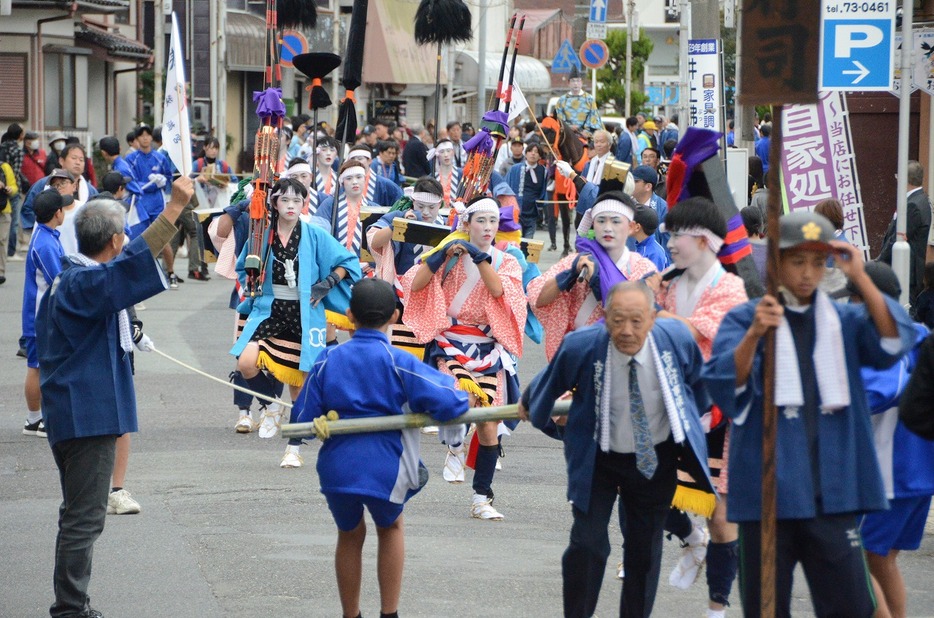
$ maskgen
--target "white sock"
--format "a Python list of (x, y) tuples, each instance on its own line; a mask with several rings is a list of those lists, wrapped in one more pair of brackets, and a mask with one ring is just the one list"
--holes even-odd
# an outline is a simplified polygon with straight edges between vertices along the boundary
[(293, 453), (297, 455), (300, 454), (300, 446), (298, 445), (288, 445), (287, 448), (287, 452)]
[(711, 609), (707, 609), (707, 618), (725, 618), (725, 609), (717, 610)]
[(456, 445), (449, 445), (449, 451), (450, 451), (455, 454), (459, 454), (463, 453), (464, 449), (464, 448), (463, 444), (460, 444)]
[(690, 545), (698, 545), (702, 543), (704, 539), (703, 531), (695, 525), (691, 533), (684, 541)]
[(34, 424), (42, 420), (42, 416), (41, 411), (33, 411), (29, 410), (31, 411), (27, 411), (27, 424)]
[(250, 409), (242, 409), (242, 407), (239, 411), (241, 417), (246, 416), (244, 417), (252, 418), (251, 411)]

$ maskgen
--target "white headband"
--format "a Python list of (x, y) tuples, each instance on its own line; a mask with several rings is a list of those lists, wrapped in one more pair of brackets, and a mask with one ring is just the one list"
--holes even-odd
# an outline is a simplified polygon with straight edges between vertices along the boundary
[(578, 228), (578, 235), (583, 236), (592, 229), (594, 219), (601, 214), (610, 213), (620, 215), (625, 217), (631, 222), (634, 218), (634, 211), (630, 206), (621, 201), (614, 199), (606, 199), (599, 202), (584, 214)]
[(311, 174), (311, 167), (309, 163), (302, 161), (303, 162), (296, 163), (289, 167), (283, 175), (283, 177), (291, 177), (302, 173), (306, 173)]
[(449, 150), (453, 152), (454, 148), (453, 143), (449, 142), (442, 142), (439, 146), (434, 148), (430, 149), (427, 155), (428, 160), (431, 160), (438, 154)]
[(372, 160), (372, 152), (367, 148), (361, 148), (360, 147), (351, 149), (348, 155), (349, 159), (360, 156), (365, 156), (368, 160)]
[(704, 238), (707, 240), (708, 246), (715, 254), (719, 252), (725, 241), (709, 230), (702, 227), (692, 227), (690, 228), (683, 228), (671, 233), (673, 234)]
[(471, 215), (480, 212), (496, 213), (498, 216), (500, 212), (499, 204), (492, 198), (483, 198), (468, 206), (464, 211), (464, 215), (469, 217)]
[(349, 167), (342, 172), (339, 177), (339, 181), (342, 182), (348, 177), (358, 175), (362, 177), (366, 177), (366, 171), (358, 166), (354, 165), (354, 166)]

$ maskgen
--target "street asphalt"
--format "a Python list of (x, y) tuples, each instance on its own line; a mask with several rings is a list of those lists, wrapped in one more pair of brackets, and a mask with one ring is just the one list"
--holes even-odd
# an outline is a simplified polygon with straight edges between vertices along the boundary
[[(306, 466), (284, 471), (278, 465), (286, 442), (233, 432), (237, 415), (229, 388), (195, 374), (155, 354), (136, 353), (136, 379), (140, 432), (134, 435), (126, 487), (143, 507), (139, 515), (110, 516), (96, 547), (90, 594), (93, 606), (108, 618), (189, 617), (339, 617), (341, 613), (332, 566), (336, 532), (314, 471), (317, 443), (302, 448)], [(572, 515), (565, 499), (566, 477), (561, 445), (524, 424), (504, 442), (506, 457), (494, 480), (497, 507), (505, 516), (505, 522), (485, 522), (469, 518), (470, 485), (447, 485), (440, 476), (444, 450), (434, 436), (422, 435), (422, 457), (433, 474), (426, 488), (405, 506), (406, 560), (400, 615), (408, 617), (548, 617), (561, 615), (561, 557), (567, 542)], [(22, 394), (25, 360), (15, 357), (19, 332), (24, 267), (22, 262), (7, 265), (7, 281), (0, 289), (0, 480), (0, 617), (23, 618), (49, 615), (57, 511), (61, 498), (56, 469), (46, 440), (21, 435), (26, 410)], [(216, 276), (209, 282), (189, 281), (148, 301), (139, 315), (158, 349), (214, 376), (225, 379), (235, 363), (228, 353), (233, 332), (233, 312), (226, 308), (232, 283)], [(909, 616), (934, 616), (934, 537), (927, 534), (920, 550), (898, 558), (908, 586)], [(681, 552), (676, 542), (666, 542), (655, 616), (704, 617), (706, 605), (704, 574), (688, 592), (670, 587), (666, 580)], [(620, 582), (615, 578), (621, 539), (615, 519), (610, 526), (614, 552), (607, 564), (597, 616), (617, 616)], [(379, 616), (375, 558), (376, 538), (372, 523), (364, 553), (363, 616)], [(543, 347), (528, 342), (519, 371), (524, 384), (544, 365)], [(803, 572), (797, 571), (793, 609), (796, 616), (813, 616)], [(545, 251), (542, 271), (560, 255)], [(186, 273), (184, 260), (178, 261), (177, 272)]]

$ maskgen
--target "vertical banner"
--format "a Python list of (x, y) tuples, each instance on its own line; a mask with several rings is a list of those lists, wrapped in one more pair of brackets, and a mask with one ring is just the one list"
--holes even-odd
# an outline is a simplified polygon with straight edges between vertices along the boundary
[(780, 103), (811, 103), (816, 100), (818, 84), (821, 2), (792, 0), (741, 0), (743, 33), (739, 101), (745, 105), (754, 105)]
[(722, 132), (720, 105), (722, 87), (720, 70), (719, 41), (715, 39), (693, 39), (688, 41), (689, 100), (688, 104), (689, 116), (688, 125)]
[(784, 113), (781, 176), (782, 199), (785, 211), (811, 210), (822, 200), (834, 198), (842, 203), (844, 218), (844, 233), (847, 240), (865, 252), (868, 248), (865, 220), (845, 96), (842, 92), (822, 91), (816, 104), (785, 106)]
[(192, 162), (191, 133), (184, 70), (184, 60), (182, 55), (176, 14), (172, 12), (171, 46), (169, 51), (166, 74), (165, 95), (163, 110), (162, 127), (163, 146), (178, 171), (185, 176), (190, 174)]

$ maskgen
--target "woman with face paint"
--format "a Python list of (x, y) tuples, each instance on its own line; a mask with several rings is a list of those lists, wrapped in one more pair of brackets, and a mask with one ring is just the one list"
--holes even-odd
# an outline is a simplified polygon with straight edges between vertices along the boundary
[(447, 139), (442, 139), (438, 144), (428, 155), (429, 160), (434, 160), (434, 177), (442, 185), (444, 206), (450, 207), (458, 192), (461, 174), (461, 169), (455, 166), (455, 149), (453, 143)]
[[(477, 405), (501, 405), (517, 401), (519, 394), (515, 362), (521, 356), (527, 309), (526, 297), (523, 292), (521, 267), (515, 258), (493, 246), (499, 225), (500, 210), (496, 200), (480, 196), (459, 213), (461, 229), (442, 241), (437, 248), (424, 254), (419, 265), (409, 270), (403, 278), (403, 292), (408, 304), (403, 322), (411, 327), (418, 341), (428, 344), (426, 361), (458, 379), (460, 388), (469, 392)], [(471, 516), (483, 520), (501, 520), (504, 516), (493, 507), (492, 482), (499, 453), (497, 429), (498, 421), (477, 424), (479, 446), (476, 455)], [(448, 482), (464, 482), (465, 451), (462, 444), (449, 444), (443, 476)]]
[[(287, 178), (278, 181), (272, 190), (272, 201), (275, 205), (272, 226), (272, 242), (266, 257), (262, 294), (242, 301), (237, 311), (245, 318), (240, 336), (230, 353), (238, 359), (238, 369), (252, 390), (274, 399), (273, 385), (265, 371), (289, 386), (290, 394), (294, 402), (314, 359), (325, 348), (326, 328), (325, 309), (342, 312), (347, 309), (351, 285), (361, 277), (358, 259), (320, 227), (300, 221), (299, 217), (308, 191), (298, 180)], [(267, 405), (259, 424), (260, 438), (271, 438), (277, 434), (284, 411), (274, 404)], [(290, 444), (281, 463), (281, 467), (301, 467), (297, 444)], [(242, 288), (246, 286), (245, 259), (251, 248), (246, 244), (236, 265)]]
[[(658, 317), (674, 318), (684, 323), (693, 335), (705, 360), (711, 357), (714, 338), (727, 312), (748, 300), (743, 280), (725, 270), (717, 256), (727, 233), (727, 226), (713, 201), (703, 197), (694, 197), (681, 202), (668, 213), (665, 219), (666, 230), (671, 234), (668, 244), (675, 267), (684, 272), (665, 284), (658, 275), (648, 282), (657, 290)], [(708, 424), (707, 442), (710, 473), (720, 497), (713, 515), (708, 521), (708, 532), (693, 524), (685, 513), (673, 509), (666, 523), (666, 530), (678, 536), (684, 545), (683, 555), (670, 575), (669, 583), (684, 590), (692, 585), (705, 559), (709, 594), (709, 616), (722, 616), (736, 575), (738, 562), (737, 525), (727, 521), (727, 464), (730, 426), (721, 423), (719, 418), (711, 418)]]
[(338, 142), (330, 136), (319, 136), (314, 157), (314, 184), (310, 192), (310, 200), (309, 205), (310, 211), (314, 213), (325, 196), (334, 194), (334, 188), (337, 181), (337, 175), (332, 167), (337, 157)]
[[(594, 323), (604, 317), (603, 303), (610, 288), (617, 282), (639, 280), (657, 271), (655, 265), (644, 257), (627, 249), (626, 244), (636, 205), (631, 197), (621, 192), (607, 192), (598, 198), (594, 206), (584, 216), (578, 229), (577, 252), (564, 258), (528, 285), (528, 299), (533, 311), (542, 323), (545, 331), (546, 358), (550, 360), (556, 352), (564, 336), (569, 332)], [(585, 238), (592, 229), (595, 236), (594, 241)]]
[[(319, 224), (325, 226), (327, 230), (336, 230), (336, 238), (341, 245), (359, 257), (362, 245), (363, 231), (361, 212), (371, 206), (365, 195), (366, 176), (368, 168), (358, 161), (348, 160), (341, 166), (339, 175), (340, 189), (337, 205), (334, 209), (334, 198), (330, 195), (321, 197), (315, 217)], [(336, 227), (332, 224), (336, 216)]]

